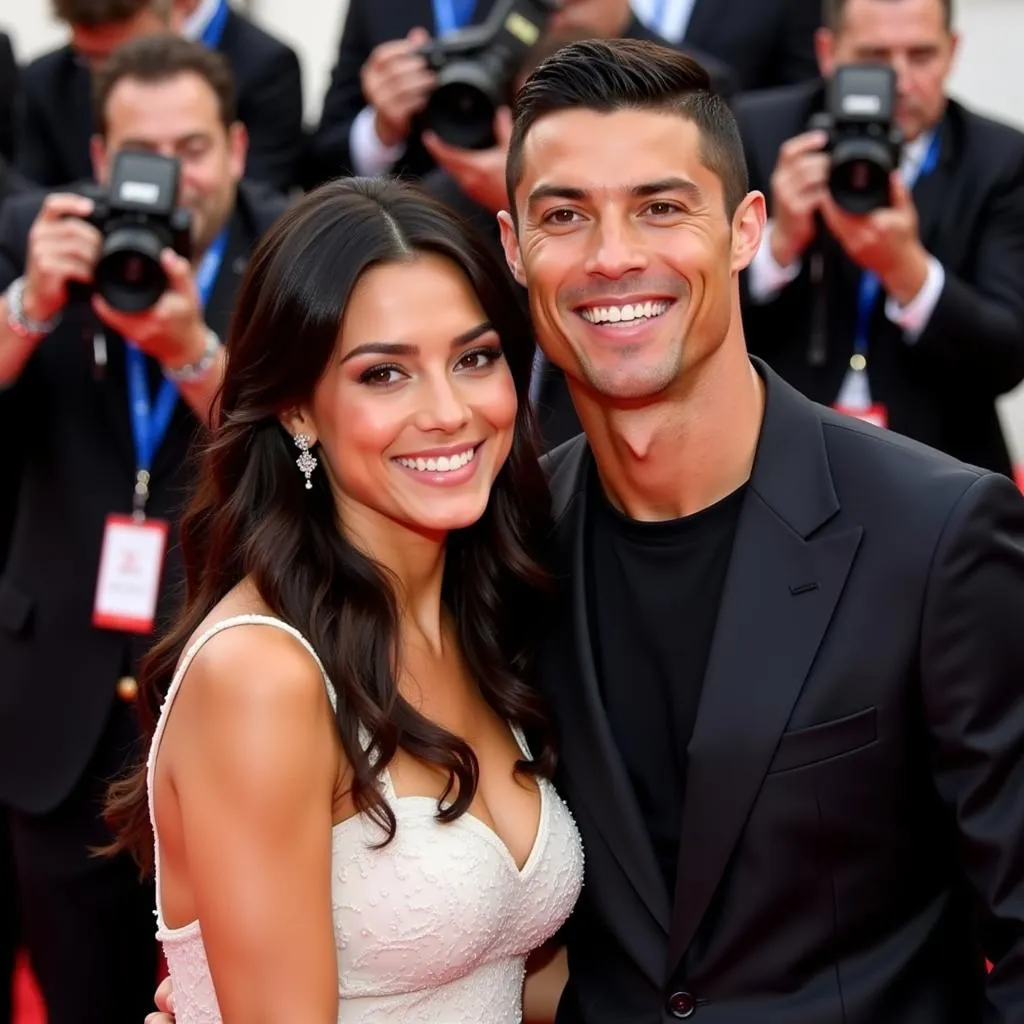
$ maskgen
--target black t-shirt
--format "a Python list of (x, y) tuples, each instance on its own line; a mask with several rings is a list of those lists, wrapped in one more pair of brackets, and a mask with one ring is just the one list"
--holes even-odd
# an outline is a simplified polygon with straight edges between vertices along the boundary
[(686, 750), (691, 738), (745, 486), (695, 515), (664, 522), (637, 522), (622, 515), (608, 502), (595, 472), (591, 473), (586, 543), (588, 619), (599, 683), (611, 730), (633, 786), (670, 894), (674, 893), (686, 776)]

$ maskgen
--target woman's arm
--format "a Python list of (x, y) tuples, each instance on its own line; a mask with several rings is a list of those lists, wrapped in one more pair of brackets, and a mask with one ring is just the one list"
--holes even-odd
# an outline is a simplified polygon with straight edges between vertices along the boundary
[(233, 627), (212, 639), (193, 662), (168, 726), (178, 727), (170, 779), (177, 798), (189, 880), (224, 1024), (336, 1024), (339, 977), (332, 921), (331, 874), (332, 799), (339, 766), (339, 746), (324, 683), (316, 664), (288, 634), (258, 626)]
[(524, 1021), (528, 1024), (553, 1024), (562, 992), (568, 979), (568, 969), (565, 947), (551, 943), (533, 952), (527, 962), (527, 972), (524, 990)]

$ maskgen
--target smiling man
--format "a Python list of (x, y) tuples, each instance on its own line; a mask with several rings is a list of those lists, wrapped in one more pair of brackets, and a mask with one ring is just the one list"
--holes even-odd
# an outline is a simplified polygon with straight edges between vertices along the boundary
[[(561, 780), (585, 841), (588, 880), (568, 931), (569, 979), (558, 1024), (640, 1024), (693, 1017), (705, 1024), (828, 1024), (866, 1020), (922, 1024), (1024, 1021), (1024, 758), (1024, 637), (1016, 622), (1024, 595), (1024, 502), (1011, 483), (807, 401), (746, 352), (738, 280), (763, 240), (765, 198), (747, 189), (743, 150), (733, 117), (687, 57), (647, 44), (621, 40), (568, 45), (539, 66), (518, 95), (508, 161), (510, 212), (500, 216), (509, 265), (527, 289), (539, 343), (565, 376), (586, 434), (554, 451), (548, 465), (558, 523), (553, 560), (566, 589), (539, 674), (560, 734)], [(982, 950), (997, 964), (986, 982)]]

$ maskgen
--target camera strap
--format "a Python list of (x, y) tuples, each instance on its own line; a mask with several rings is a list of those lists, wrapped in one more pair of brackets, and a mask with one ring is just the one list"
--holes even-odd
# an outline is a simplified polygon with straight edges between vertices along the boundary
[[(861, 276), (858, 299), (857, 316), (854, 338), (854, 351), (850, 361), (850, 368), (855, 371), (866, 371), (869, 346), (869, 334), (871, 317), (881, 290), (881, 284), (876, 274), (866, 271)], [(906, 179), (906, 186), (909, 192), (922, 177), (929, 175), (937, 166), (940, 150), (940, 141), (939, 132), (936, 128), (929, 143), (925, 154), (916, 171)]]
[[(143, 518), (149, 492), (148, 488), (153, 459), (167, 432), (178, 397), (177, 386), (167, 378), (163, 379), (155, 399), (151, 395), (148, 382), (145, 357), (134, 342), (125, 338), (125, 350), (130, 420), (136, 460), (136, 479), (134, 499), (134, 512), (137, 518)], [(195, 275), (201, 306), (205, 309), (221, 266), (228, 238), (228, 228), (225, 227), (205, 252)]]
[(433, 0), (436, 35), (442, 37), (450, 34), (466, 26), (471, 22), (476, 4), (476, 0)]

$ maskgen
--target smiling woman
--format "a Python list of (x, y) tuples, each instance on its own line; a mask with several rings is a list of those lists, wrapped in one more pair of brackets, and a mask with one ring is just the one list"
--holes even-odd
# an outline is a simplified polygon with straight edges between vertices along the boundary
[[(576, 828), (548, 779), (553, 761), (541, 708), (526, 680), (544, 608), (544, 575), (534, 557), (549, 528), (548, 493), (537, 461), (527, 392), (533, 345), (517, 299), (490, 250), (447, 211), (403, 183), (349, 179), (328, 185), (297, 203), (270, 232), (250, 263), (233, 324), (219, 425), (203, 457), (202, 482), (181, 529), (189, 591), (184, 614), (144, 666), (143, 689), (152, 739), (147, 764), (113, 791), (109, 813), (125, 847), (156, 872), (158, 930), (173, 978), (178, 1024), (226, 1020), (376, 1021), (383, 1019), (519, 1021), (527, 956), (555, 933), (571, 911), (582, 881), (582, 854)], [(525, 731), (539, 736), (533, 754)]]

